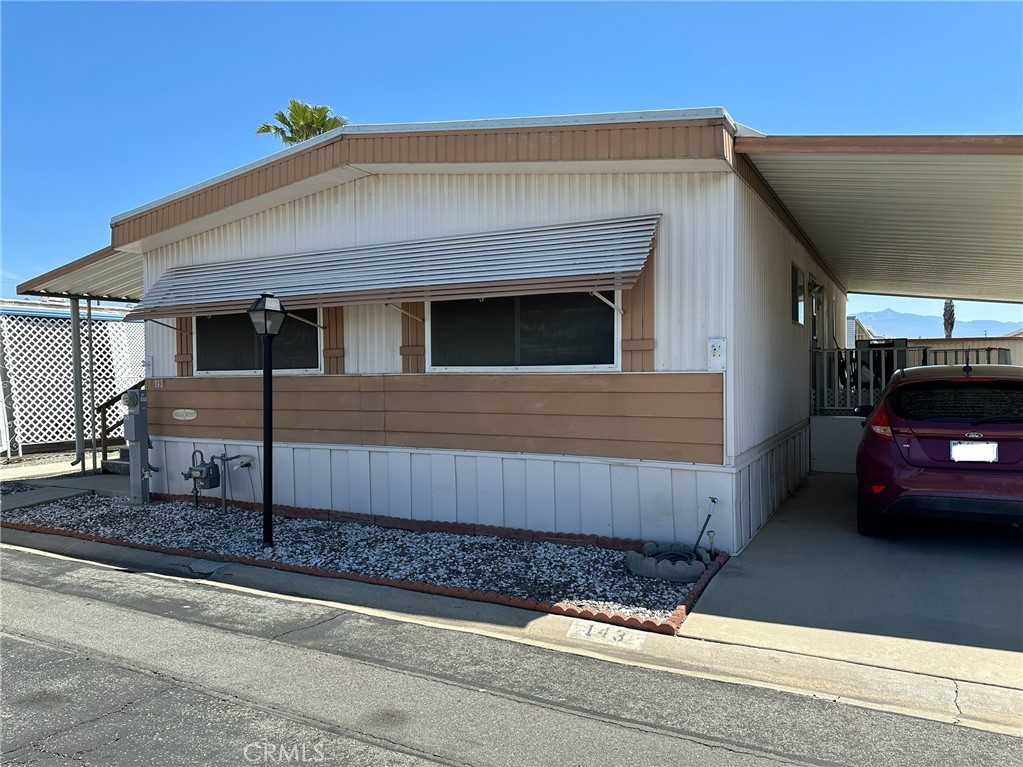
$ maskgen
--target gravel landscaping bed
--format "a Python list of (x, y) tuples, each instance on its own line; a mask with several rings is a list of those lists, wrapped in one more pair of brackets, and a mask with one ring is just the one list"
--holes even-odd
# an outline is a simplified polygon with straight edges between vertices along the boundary
[(20, 482), (0, 482), (0, 495), (6, 495), (23, 492), (35, 489), (35, 486), (30, 485)]
[(625, 552), (589, 547), (437, 532), (416, 532), (350, 523), (275, 517), (274, 549), (262, 549), (260, 513), (231, 507), (225, 515), (219, 506), (202, 505), (198, 510), (188, 502), (153, 503), (142, 510), (113, 497), (88, 496), (3, 513), (4, 521), (72, 531), (144, 544), (268, 560), (294, 565), (398, 580), (492, 592), (504, 596), (548, 602), (665, 621), (691, 591), (693, 584), (680, 584), (634, 576), (626, 569)]

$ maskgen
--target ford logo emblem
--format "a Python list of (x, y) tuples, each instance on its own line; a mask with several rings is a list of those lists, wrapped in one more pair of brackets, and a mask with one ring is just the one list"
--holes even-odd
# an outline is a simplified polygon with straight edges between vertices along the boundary
[(984, 436), (982, 433), (974, 432), (967, 432), (964, 436), (968, 438), (972, 438), (977, 439), (981, 438)]

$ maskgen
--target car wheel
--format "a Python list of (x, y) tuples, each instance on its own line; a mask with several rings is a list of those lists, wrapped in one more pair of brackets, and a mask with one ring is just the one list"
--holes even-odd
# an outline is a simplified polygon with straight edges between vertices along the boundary
[(880, 514), (872, 509), (863, 501), (862, 497), (857, 496), (857, 529), (860, 534), (866, 536), (881, 536), (887, 533), (888, 529), (887, 520)]

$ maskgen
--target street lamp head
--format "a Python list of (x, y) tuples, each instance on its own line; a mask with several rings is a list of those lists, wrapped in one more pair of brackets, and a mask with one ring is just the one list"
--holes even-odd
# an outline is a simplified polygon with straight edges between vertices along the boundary
[(275, 298), (272, 293), (264, 292), (252, 305), (248, 311), (256, 333), (261, 336), (276, 336), (280, 331), (287, 312), (282, 305), (279, 299)]

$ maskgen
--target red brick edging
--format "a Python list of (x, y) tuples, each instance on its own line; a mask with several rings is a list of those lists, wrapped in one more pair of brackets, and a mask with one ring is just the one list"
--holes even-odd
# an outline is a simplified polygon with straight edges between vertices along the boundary
[[(709, 566), (681, 605), (665, 620), (642, 618), (638, 616), (581, 608), (563, 603), (552, 603), (503, 595), (491, 592), (365, 575), (354, 572), (326, 570), (227, 554), (172, 548), (66, 530), (23, 524), (0, 520), (0, 528), (60, 536), (171, 555), (254, 566), (321, 577), (328, 577), (399, 588), (428, 594), (496, 604), (583, 619), (674, 636), (713, 576), (729, 558), (728, 553), (721, 552)], [(337, 512), (326, 512), (329, 516), (319, 516), (318, 511), (275, 506), (275, 512), (285, 516), (333, 521), (350, 521), (362, 524), (377, 524), (366, 520), (384, 519), (399, 523), (412, 522), (429, 526), (412, 528), (396, 524), (377, 526), (424, 531), (457, 532), (461, 534), (490, 535), (536, 541), (592, 545), (621, 550), (635, 550), (642, 542), (593, 536), (548, 533), (446, 522), (428, 522)], [(161, 495), (153, 497), (163, 500), (178, 500), (183, 497)], [(474, 528), (474, 533), (464, 533), (453, 528)], [(606, 541), (618, 544), (614, 546), (604, 546), (597, 541)], [(507, 531), (518, 535), (503, 535), (495, 531)], [(243, 504), (250, 508), (257, 508), (258, 504)]]

